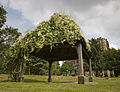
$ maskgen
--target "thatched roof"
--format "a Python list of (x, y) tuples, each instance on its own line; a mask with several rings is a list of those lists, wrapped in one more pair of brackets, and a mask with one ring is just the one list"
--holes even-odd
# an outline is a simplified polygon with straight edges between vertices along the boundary
[[(86, 52), (88, 52), (90, 51), (90, 47), (82, 33), (81, 29), (80, 28), (72, 18), (71, 18), (67, 15), (59, 13), (54, 13), (48, 21), (44, 21), (39, 24), (34, 30), (29, 32), (20, 40), (14, 44), (14, 47), (18, 46), (18, 45), (27, 50), (27, 52), (32, 53), (34, 53), (34, 55), (39, 56), (39, 55), (44, 57), (44, 58), (48, 56), (49, 57), (55, 56), (53, 54), (57, 53), (59, 51), (63, 51), (63, 52), (60, 52), (64, 54), (64, 52), (65, 51), (69, 51), (65, 53), (73, 53), (75, 52), (75, 48), (73, 48), (76, 44), (76, 43), (80, 41), (83, 45), (85, 47), (83, 47)], [(76, 54), (74, 55), (71, 54), (72, 55), (68, 55), (70, 56), (64, 59), (67, 59), (71, 57), (72, 56), (77, 59)], [(57, 56), (56, 54), (56, 58), (59, 58), (59, 59), (53, 59), (56, 60), (60, 60), (60, 59), (58, 54)], [(64, 48), (65, 46), (69, 48), (70, 49), (66, 50), (68, 48)], [(59, 50), (57, 51), (56, 52), (56, 48), (59, 48)], [(51, 53), (52, 50), (55, 53)], [(61, 58), (63, 60), (64, 58)], [(66, 45), (64, 44), (67, 43)], [(60, 48), (61, 46), (61, 50)], [(72, 52), (69, 52), (70, 51)]]

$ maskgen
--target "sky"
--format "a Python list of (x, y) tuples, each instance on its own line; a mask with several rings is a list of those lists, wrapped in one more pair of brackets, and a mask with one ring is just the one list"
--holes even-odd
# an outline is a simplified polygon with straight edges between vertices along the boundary
[(0, 0), (0, 5), (4, 5), (3, 6), (7, 11), (7, 20), (6, 25), (14, 27), (19, 29), (20, 33), (21, 31), (23, 35), (29, 30), (33, 30), (39, 23), (45, 20), (48, 20), (52, 14), (56, 12), (59, 13), (59, 12), (62, 13), (66, 14), (73, 18), (81, 28), (83, 33), (87, 39), (102, 37), (107, 39), (109, 41), (110, 47), (116, 48), (116, 49), (120, 48), (120, 6), (120, 0)]

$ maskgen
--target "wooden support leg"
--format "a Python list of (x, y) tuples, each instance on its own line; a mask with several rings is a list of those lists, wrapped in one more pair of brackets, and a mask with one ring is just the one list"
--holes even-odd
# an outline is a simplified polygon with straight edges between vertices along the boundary
[(89, 82), (93, 82), (92, 75), (92, 69), (91, 62), (91, 58), (89, 58)]
[(49, 61), (49, 73), (48, 82), (51, 82), (52, 81), (51, 76), (51, 70), (52, 62)]
[(18, 63), (17, 68), (17, 73), (16, 73), (13, 75), (15, 83), (16, 82), (20, 81), (19, 80), (19, 78), (20, 72), (19, 74), (20, 70), (20, 63)]
[(19, 75), (18, 82), (24, 82), (23, 71), (23, 66), (24, 66), (22, 61), (21, 66), (21, 70)]
[(30, 62), (28, 62), (28, 75), (32, 74), (31, 73), (30, 68)]
[(78, 75), (79, 73), (78, 78), (78, 84), (84, 84), (84, 72), (83, 65), (83, 61), (82, 48), (82, 44), (78, 44), (77, 48), (78, 56)]

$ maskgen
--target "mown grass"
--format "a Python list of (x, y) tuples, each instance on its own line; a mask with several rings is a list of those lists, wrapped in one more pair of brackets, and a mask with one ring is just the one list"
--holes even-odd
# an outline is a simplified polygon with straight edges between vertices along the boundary
[[(120, 78), (112, 78), (109, 80), (108, 80), (105, 78), (95, 78), (94, 76), (94, 82), (98, 84), (84, 84), (86, 85), (78, 84), (74, 83), (77, 82), (77, 76), (74, 77), (70, 76), (52, 76), (53, 82), (49, 83), (47, 81), (48, 76), (47, 78), (47, 76), (31, 75), (24, 75), (25, 81), (24, 83), (20, 83), (12, 82), (8, 80), (8, 75), (1, 74), (0, 77), (0, 92), (120, 92)], [(88, 81), (88, 77), (85, 77), (85, 80)]]

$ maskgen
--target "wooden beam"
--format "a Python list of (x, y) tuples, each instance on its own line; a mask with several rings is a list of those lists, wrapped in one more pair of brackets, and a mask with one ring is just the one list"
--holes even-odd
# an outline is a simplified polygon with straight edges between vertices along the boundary
[(24, 82), (23, 71), (24, 63), (22, 61), (20, 67), (21, 68), (19, 76), (18, 82)]
[(90, 57), (88, 63), (89, 61), (89, 82), (93, 82), (92, 75), (92, 68), (91, 63), (91, 59)]
[(49, 71), (48, 82), (51, 82), (52, 81), (51, 76), (51, 71), (52, 63), (54, 62), (50, 61), (49, 62)]
[(78, 84), (84, 84), (84, 74), (83, 63), (83, 59), (82, 48), (82, 44), (80, 42), (77, 46), (78, 60), (78, 75), (79, 73), (78, 78)]

